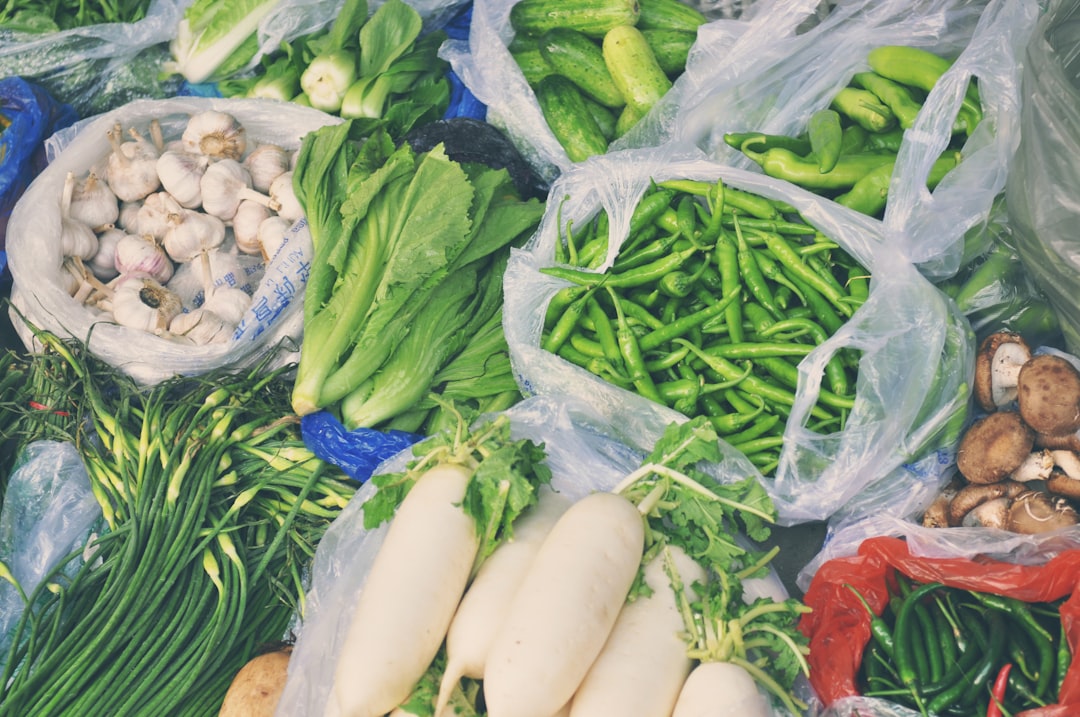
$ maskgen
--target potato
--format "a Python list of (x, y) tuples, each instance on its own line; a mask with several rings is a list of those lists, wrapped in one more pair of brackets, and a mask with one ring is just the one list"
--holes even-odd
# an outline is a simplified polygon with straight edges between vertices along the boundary
[(292, 646), (285, 646), (278, 649), (258, 655), (247, 662), (236, 674), (226, 694), (219, 712), (219, 717), (272, 717), (286, 682), (287, 668), (292, 650)]

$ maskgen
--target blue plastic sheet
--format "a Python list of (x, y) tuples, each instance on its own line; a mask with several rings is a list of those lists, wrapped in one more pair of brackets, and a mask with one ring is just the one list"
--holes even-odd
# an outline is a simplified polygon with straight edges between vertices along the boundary
[(384, 431), (362, 428), (349, 431), (332, 415), (324, 410), (306, 415), (301, 420), (302, 437), (306, 445), (317, 457), (342, 469), (345, 474), (362, 483), (369, 478), (380, 463), (419, 441), (423, 436), (396, 430)]
[[(4, 249), (7, 223), (12, 210), (25, 189), (45, 165), (44, 140), (54, 132), (70, 125), (78, 119), (76, 112), (70, 105), (58, 102), (43, 87), (19, 77), (0, 78), (0, 112), (6, 125), (0, 133), (0, 253)], [(4, 264), (0, 261), (0, 274)]]
[[(449, 70), (447, 75), (451, 90), (450, 103), (443, 119), (449, 119), (457, 117), (467, 117), (485, 121), (487, 108), (465, 85), (455, 72)], [(467, 40), (471, 23), (473, 4), (470, 2), (448, 22), (444, 29), (450, 40)]]

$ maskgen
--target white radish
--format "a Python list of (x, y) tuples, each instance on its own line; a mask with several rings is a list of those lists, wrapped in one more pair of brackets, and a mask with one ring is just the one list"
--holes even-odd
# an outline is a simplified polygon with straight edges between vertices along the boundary
[(537, 503), (514, 522), (512, 539), (500, 544), (483, 563), (465, 594), (450, 625), (446, 638), (447, 664), (442, 680), (434, 714), (438, 716), (444, 713), (453, 690), (464, 676), (481, 680), (492, 641), (515, 593), (545, 537), (558, 519), (573, 502), (568, 498), (545, 487), (537, 495)]
[(484, 693), (489, 717), (547, 717), (558, 712), (574, 693), (608, 637), (638, 571), (644, 545), (644, 520), (634, 503), (615, 493), (593, 493), (573, 504), (556, 523), (540, 547), (511, 604), (491, 646), (484, 676)]
[(726, 662), (701, 662), (693, 669), (683, 685), (671, 717), (769, 717), (772, 713), (765, 696), (758, 687), (753, 677), (739, 665)]
[(606, 717), (617, 714), (623, 717), (670, 717), (682, 687), (694, 664), (687, 651), (686, 629), (677, 594), (673, 588), (665, 565), (670, 559), (674, 575), (693, 600), (692, 583), (705, 580), (705, 570), (678, 546), (668, 546), (645, 565), (644, 579), (653, 592), (628, 603), (622, 609), (607, 641), (572, 698), (570, 717)]
[(329, 713), (349, 717), (382, 717), (406, 700), (437, 654), (468, 581), (480, 542), (473, 519), (460, 506), (472, 471), (462, 465), (445, 463), (431, 468), (417, 480), (399, 507), (369, 571), (338, 657)]

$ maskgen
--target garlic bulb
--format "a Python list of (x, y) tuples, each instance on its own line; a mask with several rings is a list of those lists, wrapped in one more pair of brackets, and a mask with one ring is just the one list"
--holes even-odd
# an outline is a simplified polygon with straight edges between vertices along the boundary
[(133, 227), (128, 228), (129, 232), (144, 235), (150, 235), (157, 239), (163, 239), (170, 227), (169, 216), (183, 208), (167, 191), (160, 191), (151, 194), (144, 200), (137, 213), (137, 219)]
[(255, 148), (243, 161), (244, 166), (250, 172), (253, 188), (262, 193), (267, 193), (273, 180), (282, 173), (290, 169), (291, 159), (290, 153), (281, 146), (273, 144), (264, 144)]
[(293, 223), (278, 215), (274, 214), (261, 222), (258, 229), (258, 242), (260, 246), (260, 250), (264, 260), (269, 261), (274, 258), (280, 248), (285, 242), (286, 235)]
[(170, 333), (187, 339), (200, 346), (212, 343), (225, 343), (231, 340), (235, 327), (222, 317), (211, 311), (204, 308), (199, 308), (192, 311), (180, 314), (173, 318), (168, 328)]
[(269, 191), (269, 197), (278, 204), (276, 209), (277, 213), (289, 221), (294, 222), (304, 217), (304, 210), (294, 191), (293, 182), (293, 171), (290, 170), (279, 175), (273, 182)]
[(224, 222), (219, 218), (209, 214), (181, 207), (178, 211), (172, 212), (168, 215), (169, 228), (163, 238), (163, 245), (170, 258), (177, 262), (187, 262), (222, 244), (226, 234)]
[(85, 222), (72, 215), (73, 196), (78, 184), (74, 174), (70, 172), (66, 176), (62, 191), (61, 199), (60, 248), (64, 257), (79, 257), (83, 259), (90, 259), (97, 253), (99, 244), (97, 236), (91, 226)]
[(239, 325), (252, 302), (252, 298), (243, 290), (235, 287), (223, 286), (215, 288), (203, 303), (202, 308), (211, 311), (235, 327)]
[(244, 253), (256, 255), (261, 254), (261, 247), (258, 236), (260, 224), (266, 219), (274, 215), (269, 208), (262, 204), (249, 199), (241, 201), (232, 220), (233, 237), (237, 248)]
[(120, 203), (118, 218), (116, 222), (116, 227), (129, 231), (137, 231), (138, 214), (142, 205), (142, 201), (125, 201)]
[(169, 150), (162, 153), (156, 163), (156, 170), (164, 190), (168, 192), (185, 208), (195, 208), (200, 206), (202, 202), (201, 180), (210, 160), (208, 156), (185, 151)]
[(123, 281), (117, 282), (111, 301), (112, 314), (117, 323), (129, 327), (151, 332), (159, 335), (164, 333), (173, 319), (181, 312), (182, 306), (178, 296), (151, 277), (132, 274), (125, 276)]
[(119, 214), (119, 201), (106, 182), (94, 172), (90, 172), (83, 180), (75, 179), (73, 174), (69, 173), (74, 182), (68, 209), (69, 216), (82, 222), (94, 229), (116, 224)]
[(117, 227), (112, 227), (98, 234), (98, 250), (88, 261), (87, 265), (91, 272), (99, 279), (103, 281), (108, 281), (116, 277), (118, 273), (115, 262), (116, 247), (122, 237), (127, 236), (125, 231)]
[(155, 238), (149, 235), (142, 236), (124, 233), (117, 243), (114, 256), (115, 268), (120, 274), (145, 274), (164, 284), (170, 280), (174, 273), (174, 266), (168, 255)]
[(106, 172), (106, 179), (110, 188), (120, 201), (135, 201), (143, 198), (160, 187), (156, 166), (159, 152), (157, 148), (133, 128), (129, 130), (133, 140), (123, 141), (121, 124), (117, 122), (107, 133), (112, 149), (107, 159)]
[(246, 132), (237, 119), (228, 113), (212, 110), (205, 110), (194, 114), (190, 117), (181, 137), (181, 141), (185, 150), (189, 152), (206, 155), (214, 159), (228, 158), (238, 160), (243, 156), (246, 149)]
[(262, 203), (272, 210), (277, 210), (278, 204), (269, 197), (254, 190), (251, 184), (251, 175), (240, 162), (230, 159), (222, 159), (210, 165), (206, 170), (201, 180), (203, 203), (202, 207), (205, 212), (226, 221), (233, 218), (242, 200), (248, 199)]

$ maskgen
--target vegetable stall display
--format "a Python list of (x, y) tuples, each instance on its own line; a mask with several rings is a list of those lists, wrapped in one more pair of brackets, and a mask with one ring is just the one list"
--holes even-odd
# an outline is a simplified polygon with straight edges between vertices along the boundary
[(66, 416), (67, 440), (78, 447), (103, 519), (87, 544), (57, 563), (37, 586), (22, 592), (24, 606), (3, 662), (0, 715), (72, 715), (103, 711), (119, 714), (213, 714), (219, 707), (233, 675), (264, 644), (284, 639), (297, 614), (304, 614), (304, 574), (314, 545), (353, 493), (355, 488), (305, 447), (288, 409), (289, 382), (283, 370), (267, 370), (265, 363), (245, 371), (216, 370), (201, 377), (178, 377), (146, 391), (75, 344), (44, 333), (38, 336), (52, 360), (20, 359), (36, 388), (52, 387), (57, 401), (47, 408)]

